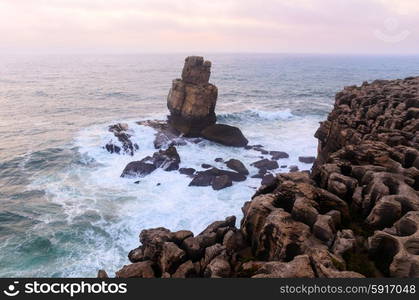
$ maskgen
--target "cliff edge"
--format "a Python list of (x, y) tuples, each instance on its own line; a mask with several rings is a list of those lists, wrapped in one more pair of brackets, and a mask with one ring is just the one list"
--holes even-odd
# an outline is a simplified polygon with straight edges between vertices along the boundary
[[(402, 80), (380, 81), (348, 87), (336, 95), (334, 109), (320, 126), (315, 135), (319, 142), (317, 158), (310, 174), (303, 172), (279, 174), (267, 184), (261, 186), (253, 197), (242, 208), (244, 215), (239, 228), (235, 227), (235, 216), (212, 224), (196, 237), (188, 230), (172, 232), (164, 228), (143, 230), (140, 235), (141, 245), (129, 253), (130, 263), (116, 273), (116, 277), (161, 277), (165, 278), (208, 277), (419, 277), (419, 77)], [(106, 273), (100, 270), (99, 277), (105, 277)]]

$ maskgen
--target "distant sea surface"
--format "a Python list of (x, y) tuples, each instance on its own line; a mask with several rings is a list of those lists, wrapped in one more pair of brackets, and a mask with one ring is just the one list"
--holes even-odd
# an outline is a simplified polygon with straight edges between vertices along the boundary
[[(172, 79), (180, 77), (185, 55), (142, 55), (76, 56), (66, 55), (0, 56), (0, 277), (95, 277), (98, 269), (105, 269), (112, 277), (117, 269), (128, 263), (127, 252), (139, 245), (138, 236), (142, 229), (163, 226), (173, 230), (188, 229), (198, 233), (212, 222), (233, 215), (242, 218), (241, 208), (260, 184), (260, 179), (250, 179), (218, 192), (206, 187), (188, 187), (189, 178), (176, 172), (156, 171), (136, 184), (134, 179), (120, 179), (121, 172), (127, 163), (153, 153), (153, 129), (135, 125), (135, 121), (149, 119), (164, 119), (167, 113), (166, 100)], [(267, 150), (287, 151), (290, 157), (279, 162), (282, 167), (275, 172), (286, 172), (290, 165), (296, 165), (302, 170), (308, 170), (312, 166), (298, 162), (298, 155), (316, 155), (317, 142), (313, 136), (319, 122), (326, 117), (334, 102), (334, 95), (343, 87), (377, 79), (393, 79), (419, 75), (419, 57), (292, 55), (208, 54), (204, 56), (213, 62), (211, 82), (218, 86), (219, 94), (216, 111), (220, 122), (239, 126), (252, 144), (263, 144)], [(223, 168), (222, 163), (214, 163), (215, 158), (238, 158), (247, 165), (261, 158), (259, 152), (225, 147), (209, 142), (179, 146), (178, 150), (182, 160), (181, 167), (192, 167), (199, 170), (202, 162)], [(129, 123), (135, 141), (141, 147), (134, 157), (107, 153), (102, 147), (112, 138), (106, 127), (117, 122)], [(249, 167), (251, 175), (257, 173), (257, 168)]]

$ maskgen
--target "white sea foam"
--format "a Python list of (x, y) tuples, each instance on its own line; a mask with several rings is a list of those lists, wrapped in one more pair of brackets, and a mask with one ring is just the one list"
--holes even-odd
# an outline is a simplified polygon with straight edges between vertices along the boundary
[[(50, 200), (62, 207), (62, 214), (52, 214), (44, 217), (44, 224), (56, 222), (58, 217), (67, 222), (68, 226), (84, 226), (80, 233), (83, 242), (71, 246), (74, 253), (64, 265), (63, 276), (94, 276), (97, 269), (104, 268), (111, 273), (127, 262), (126, 255), (130, 249), (138, 246), (138, 234), (142, 229), (163, 226), (173, 230), (188, 229), (197, 234), (212, 222), (234, 214), (239, 220), (242, 216), (241, 208), (244, 202), (248, 201), (260, 183), (260, 179), (249, 178), (244, 182), (236, 183), (231, 187), (216, 192), (209, 187), (189, 187), (190, 178), (176, 171), (168, 172), (159, 169), (144, 178), (128, 179), (120, 177), (122, 170), (129, 162), (140, 159), (156, 151), (153, 146), (154, 130), (148, 127), (138, 125), (134, 122), (128, 122), (133, 139), (140, 147), (134, 156), (110, 154), (102, 147), (111, 139), (116, 140), (111, 133), (107, 131), (107, 124), (93, 126), (81, 131), (74, 142), (81, 158), (78, 164), (70, 166), (52, 178), (39, 179), (33, 184), (44, 187)], [(316, 150), (316, 143), (313, 137), (316, 120), (291, 118), (268, 123), (243, 122), (241, 128), (252, 144), (263, 144), (267, 150), (279, 150), (288, 152), (291, 158), (278, 161), (280, 165), (297, 165), (302, 169), (310, 169), (310, 165), (298, 163), (298, 155), (313, 155)], [(226, 160), (233, 158), (240, 159), (249, 169), (252, 176), (259, 170), (249, 165), (261, 158), (261, 153), (254, 150), (226, 147), (207, 141), (197, 144), (191, 143), (177, 147), (181, 160), (181, 167), (190, 167), (200, 170), (203, 163), (208, 163), (219, 168), (226, 168), (223, 163), (216, 163), (214, 159), (220, 157)], [(285, 172), (287, 168), (275, 170)]]

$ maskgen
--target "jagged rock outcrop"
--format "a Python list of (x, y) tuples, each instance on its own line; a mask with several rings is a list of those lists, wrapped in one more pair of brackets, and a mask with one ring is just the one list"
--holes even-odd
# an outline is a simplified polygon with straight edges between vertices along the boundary
[[(141, 232), (141, 247), (130, 252), (130, 259), (134, 265), (140, 261), (149, 262), (140, 267), (123, 267), (128, 276), (135, 275), (142, 277), (150, 274), (148, 264), (152, 264), (155, 277), (334, 277), (361, 277), (368, 276), (419, 277), (419, 77), (411, 77), (404, 80), (376, 81), (346, 88), (337, 94), (334, 109), (316, 132), (319, 142), (318, 153), (311, 172), (294, 172), (276, 175), (260, 187), (250, 201), (245, 203), (240, 228), (236, 228), (234, 216), (212, 224), (196, 238), (189, 232), (172, 233), (164, 229), (154, 229)], [(266, 160), (257, 162), (253, 165), (263, 170), (275, 168), (274, 161)], [(198, 175), (204, 183), (211, 184), (216, 175), (207, 170), (209, 176)], [(166, 243), (172, 243), (169, 251)]]
[(138, 150), (139, 146), (131, 140), (132, 135), (128, 133), (129, 129), (128, 124), (124, 123), (120, 123), (113, 125), (109, 126), (108, 130), (117, 138), (118, 143), (115, 143), (115, 141), (111, 140), (103, 147), (109, 152), (112, 153), (120, 154), (124, 153), (133, 156), (135, 151)]
[(152, 157), (148, 156), (139, 161), (134, 161), (129, 163), (124, 169), (120, 177), (143, 177), (153, 172), (158, 168), (160, 168), (166, 171), (171, 171), (178, 170), (180, 162), (180, 157), (175, 147), (171, 146), (165, 150), (160, 150), (154, 153)]

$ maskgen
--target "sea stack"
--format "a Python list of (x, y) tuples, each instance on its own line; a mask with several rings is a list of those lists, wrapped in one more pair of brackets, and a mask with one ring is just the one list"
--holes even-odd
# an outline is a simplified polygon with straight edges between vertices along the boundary
[(209, 82), (211, 65), (211, 61), (204, 61), (203, 57), (197, 56), (190, 56), (186, 58), (182, 73), (182, 78), (173, 80), (171, 88), (168, 95), (167, 104), (170, 114), (168, 118), (170, 124), (176, 129), (186, 136), (200, 136), (201, 131), (205, 128), (216, 123), (215, 109), (218, 92), (217, 87)]
[(217, 120), (215, 110), (218, 93), (217, 87), (209, 82), (211, 71), (211, 61), (205, 61), (203, 57), (197, 56), (190, 56), (186, 58), (182, 73), (182, 79), (174, 79), (168, 96), (167, 103), (170, 114), (168, 117), (168, 122), (170, 126), (182, 134), (187, 137), (203, 137), (207, 139), (227, 146), (240, 147), (244, 147), (248, 144), (248, 140), (244, 136), (239, 128), (224, 124), (216, 124)]

